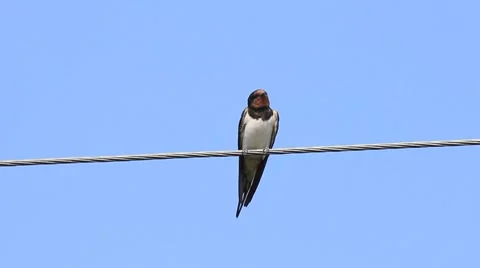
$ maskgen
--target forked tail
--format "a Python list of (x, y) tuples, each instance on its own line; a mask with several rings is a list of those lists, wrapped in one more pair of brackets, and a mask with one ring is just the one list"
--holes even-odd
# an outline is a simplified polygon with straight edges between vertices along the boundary
[(244, 205), (245, 201), (246, 195), (244, 195), (241, 200), (240, 199), (237, 206), (236, 217), (237, 218), (238, 218), (241, 211)]

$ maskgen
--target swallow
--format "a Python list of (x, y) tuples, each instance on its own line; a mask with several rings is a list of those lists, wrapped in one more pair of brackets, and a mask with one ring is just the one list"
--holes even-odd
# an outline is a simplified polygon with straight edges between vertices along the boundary
[[(250, 94), (248, 98), (248, 105), (243, 111), (238, 126), (238, 150), (246, 151), (256, 149), (262, 149), (267, 152), (273, 147), (279, 127), (279, 113), (270, 107), (270, 103), (268, 95), (266, 91), (262, 89), (257, 89)], [(268, 160), (269, 154), (263, 155), (245, 155), (239, 156), (238, 193), (238, 202), (236, 215), (237, 219), (244, 205), (247, 208), (252, 199), (258, 186)]]

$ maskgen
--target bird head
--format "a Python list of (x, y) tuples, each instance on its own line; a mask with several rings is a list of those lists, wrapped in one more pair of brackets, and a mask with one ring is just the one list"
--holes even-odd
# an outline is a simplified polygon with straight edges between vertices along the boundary
[(270, 104), (267, 92), (263, 89), (257, 89), (250, 94), (248, 100), (248, 107), (250, 107), (256, 109), (262, 108), (266, 108), (270, 106)]

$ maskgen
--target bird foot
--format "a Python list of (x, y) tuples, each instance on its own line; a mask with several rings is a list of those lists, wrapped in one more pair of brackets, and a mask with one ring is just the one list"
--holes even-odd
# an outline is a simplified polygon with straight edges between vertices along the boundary
[(243, 149), (242, 151), (242, 155), (247, 155), (248, 151), (247, 149)]
[(263, 152), (266, 156), (269, 152), (271, 150), (268, 148), (264, 148), (263, 151)]

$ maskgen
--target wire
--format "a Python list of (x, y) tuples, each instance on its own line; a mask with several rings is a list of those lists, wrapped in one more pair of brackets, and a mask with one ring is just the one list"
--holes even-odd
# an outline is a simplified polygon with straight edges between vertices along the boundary
[(379, 150), (396, 149), (421, 148), (442, 147), (470, 146), (475, 145), (480, 145), (480, 139), (464, 139), (460, 140), (427, 141), (411, 142), (386, 143), (372, 144), (347, 145), (331, 146), (300, 147), (290, 148), (283, 148), (271, 149), (267, 152), (260, 150), (253, 150), (243, 151), (239, 150), (231, 151), (216, 151), (194, 152), (161, 153), (153, 154), (120, 155), (116, 156), (73, 157), (61, 158), (28, 159), (24, 160), (0, 160), (0, 167), (26, 166), (37, 165), (69, 164), (80, 163), (93, 163), (114, 162), (133, 161), (156, 160), (194, 158), (217, 157), (226, 157), (246, 155), (262, 155), (266, 154), (275, 155), (291, 154), (310, 153), (339, 152), (354, 151)]

